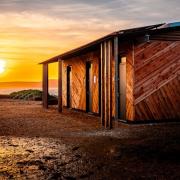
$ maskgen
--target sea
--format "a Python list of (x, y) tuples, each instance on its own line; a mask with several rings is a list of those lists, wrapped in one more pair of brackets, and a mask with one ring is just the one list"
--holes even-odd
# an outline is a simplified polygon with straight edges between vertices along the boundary
[[(5, 88), (6, 89), (0, 88), (0, 95), (7, 95), (13, 92), (21, 91), (22, 90), (34, 89), (43, 90), (40, 88), (12, 88), (14, 89), (8, 88), (7, 89)], [(56, 95), (57, 97), (58, 93), (58, 89), (56, 88), (49, 88), (49, 94), (52, 95)]]

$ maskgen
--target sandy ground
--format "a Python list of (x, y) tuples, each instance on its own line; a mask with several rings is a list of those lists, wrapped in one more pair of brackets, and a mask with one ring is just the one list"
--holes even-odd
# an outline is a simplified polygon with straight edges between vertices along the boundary
[(58, 114), (54, 106), (47, 110), (42, 109), (41, 102), (23, 101), (4, 99), (0, 99), (0, 179), (54, 179), (180, 179), (180, 124), (176, 123), (141, 125), (133, 125), (119, 124), (118, 128), (109, 131), (101, 129), (98, 117), (75, 111), (64, 109), (63, 114)]

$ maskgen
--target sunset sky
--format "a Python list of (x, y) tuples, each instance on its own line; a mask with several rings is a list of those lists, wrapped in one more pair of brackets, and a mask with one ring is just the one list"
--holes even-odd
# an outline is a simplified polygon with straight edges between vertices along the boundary
[[(122, 29), (165, 22), (180, 21), (180, 0), (0, 0), (0, 59), (5, 62), (4, 72), (0, 72), (0, 82), (19, 81), (41, 81), (42, 72), (41, 67), (38, 63), (58, 54), (86, 43), (111, 32)], [(57, 78), (57, 67), (51, 65), (50, 74), (51, 79)]]

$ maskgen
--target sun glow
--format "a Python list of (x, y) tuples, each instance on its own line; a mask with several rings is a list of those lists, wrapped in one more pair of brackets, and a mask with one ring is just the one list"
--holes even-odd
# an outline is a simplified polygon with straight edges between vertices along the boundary
[(5, 70), (6, 64), (5, 60), (0, 60), (0, 74), (4, 72)]

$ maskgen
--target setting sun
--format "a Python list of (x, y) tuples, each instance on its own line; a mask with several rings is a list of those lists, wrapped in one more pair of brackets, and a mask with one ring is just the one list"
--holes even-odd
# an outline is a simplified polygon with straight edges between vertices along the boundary
[(6, 63), (5, 60), (0, 60), (0, 73), (3, 73), (5, 70)]

